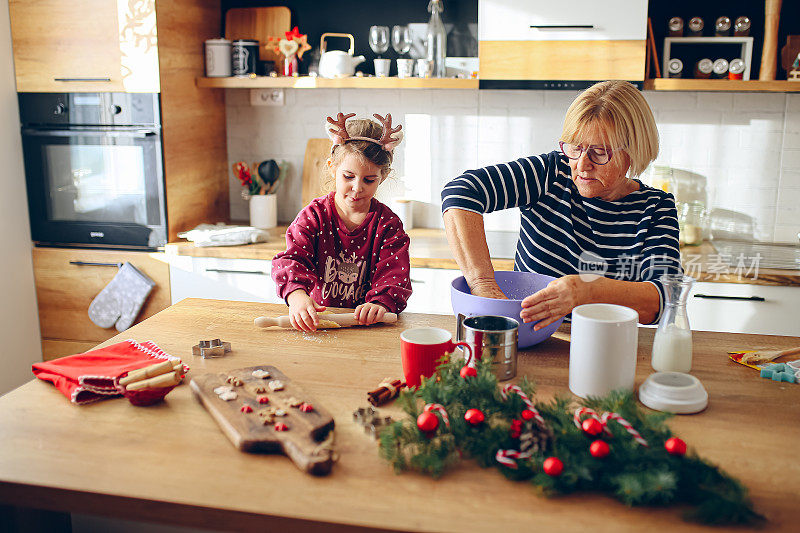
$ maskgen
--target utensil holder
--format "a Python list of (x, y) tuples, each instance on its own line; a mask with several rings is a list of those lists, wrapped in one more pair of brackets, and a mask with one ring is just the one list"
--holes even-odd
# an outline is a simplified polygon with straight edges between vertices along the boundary
[(250, 225), (260, 229), (269, 229), (277, 226), (277, 195), (273, 194), (265, 195), (253, 195), (249, 196)]

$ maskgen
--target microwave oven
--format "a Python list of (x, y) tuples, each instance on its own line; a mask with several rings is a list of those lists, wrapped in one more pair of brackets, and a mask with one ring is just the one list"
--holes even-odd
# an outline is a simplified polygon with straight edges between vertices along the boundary
[(49, 245), (153, 250), (166, 244), (167, 228), (160, 118), (159, 95), (142, 93), (19, 93), (22, 142), (32, 238), (39, 244)]

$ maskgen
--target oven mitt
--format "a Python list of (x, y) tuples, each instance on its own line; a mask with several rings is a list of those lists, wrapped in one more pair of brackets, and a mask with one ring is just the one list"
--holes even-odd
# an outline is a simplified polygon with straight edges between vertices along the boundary
[(117, 274), (112, 280), (94, 299), (89, 306), (88, 315), (91, 321), (102, 328), (109, 328), (115, 325), (117, 330), (121, 332), (129, 328), (133, 323), (145, 301), (155, 284), (149, 277), (139, 271), (132, 265), (126, 261), (122, 266)]

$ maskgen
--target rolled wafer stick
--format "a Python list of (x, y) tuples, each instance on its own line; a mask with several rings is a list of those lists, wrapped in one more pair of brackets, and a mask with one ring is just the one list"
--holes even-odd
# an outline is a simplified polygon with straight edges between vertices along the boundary
[(154, 377), (174, 370), (175, 361), (169, 360), (131, 371), (123, 378), (119, 380), (119, 385), (126, 386), (130, 383), (144, 379)]
[[(355, 318), (353, 313), (342, 313), (338, 314), (318, 314), (319, 321), (332, 322), (342, 327), (360, 325)], [(278, 326), (284, 328), (291, 328), (290, 316), (281, 316), (279, 317), (259, 317), (254, 320), (254, 324), (259, 327), (263, 327)], [(395, 323), (397, 320), (397, 315), (394, 313), (386, 312), (380, 322), (389, 323)]]
[(175, 371), (169, 373), (160, 375), (132, 383), (125, 388), (129, 391), (132, 391), (146, 389), (151, 389), (167, 387), (175, 385), (181, 381), (181, 376)]

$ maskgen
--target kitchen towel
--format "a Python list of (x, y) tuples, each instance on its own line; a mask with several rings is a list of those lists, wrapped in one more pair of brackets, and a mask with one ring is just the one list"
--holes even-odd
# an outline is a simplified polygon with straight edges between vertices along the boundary
[[(151, 341), (140, 344), (132, 339), (109, 346), (32, 365), (33, 372), (37, 378), (50, 382), (73, 403), (81, 405), (121, 394), (117, 384), (119, 377), (127, 372), (153, 364), (166, 359), (176, 361), (180, 359), (167, 354)], [(188, 371), (188, 366), (183, 365), (184, 373)]]
[(107, 328), (114, 326), (121, 332), (126, 330), (133, 324), (145, 301), (155, 284), (152, 280), (126, 261), (122, 266), (117, 274), (112, 280), (94, 299), (89, 306), (88, 315), (91, 321), (100, 327)]

